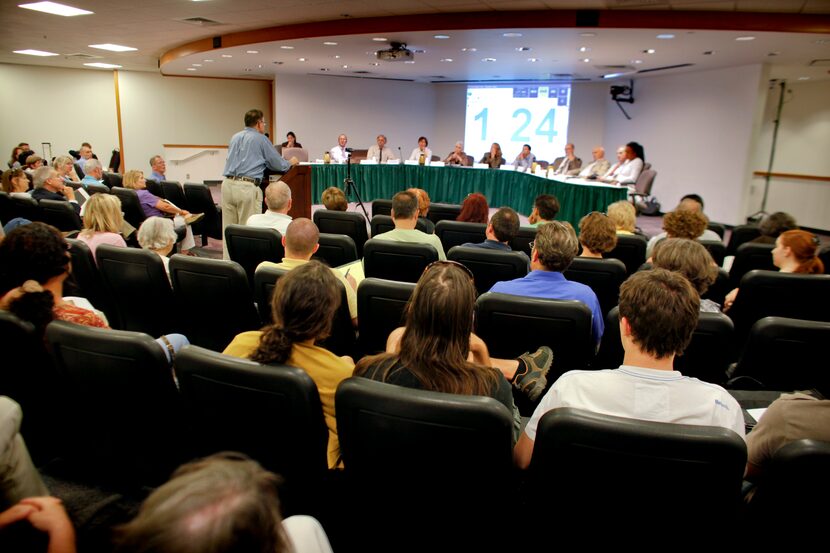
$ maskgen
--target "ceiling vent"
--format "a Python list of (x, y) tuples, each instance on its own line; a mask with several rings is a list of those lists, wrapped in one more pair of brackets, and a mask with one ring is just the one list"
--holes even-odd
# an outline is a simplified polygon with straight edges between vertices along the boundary
[(808, 66), (819, 67), (825, 67), (830, 66), (830, 59), (813, 59), (808, 65)]
[(65, 57), (67, 59), (80, 59), (84, 60), (93, 59), (101, 59), (103, 56), (98, 56), (85, 53), (72, 53), (70, 54), (66, 54)]
[(205, 18), (201, 17), (190, 17), (192, 18), (181, 19), (176, 21), (196, 26), (205, 27), (219, 26), (224, 25), (223, 23)]
[(689, 67), (693, 66), (695, 64), (687, 63), (683, 63), (685, 64), (680, 64), (660, 67), (645, 69), (637, 71), (638, 74), (649, 73), (674, 69)]

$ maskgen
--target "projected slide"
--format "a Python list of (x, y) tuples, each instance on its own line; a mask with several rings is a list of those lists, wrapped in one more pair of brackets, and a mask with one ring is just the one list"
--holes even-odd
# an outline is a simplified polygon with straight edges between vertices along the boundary
[(530, 144), (536, 158), (551, 161), (556, 157), (562, 156), (567, 137), (571, 88), (569, 84), (541, 83), (526, 84), (468, 85), (467, 94), (465, 131), (465, 151), (479, 161), (494, 141), (499, 143), (507, 163), (511, 163), (521, 150), (523, 144)]

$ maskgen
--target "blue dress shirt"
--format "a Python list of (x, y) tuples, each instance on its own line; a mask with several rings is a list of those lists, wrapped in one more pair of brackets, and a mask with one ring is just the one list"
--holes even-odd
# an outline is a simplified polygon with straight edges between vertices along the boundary
[(273, 171), (282, 172), (288, 171), (291, 165), (277, 153), (269, 139), (252, 127), (247, 127), (234, 135), (230, 142), (227, 160), (224, 168), (223, 175), (228, 176), (243, 176), (255, 179), (262, 179), (266, 167)]

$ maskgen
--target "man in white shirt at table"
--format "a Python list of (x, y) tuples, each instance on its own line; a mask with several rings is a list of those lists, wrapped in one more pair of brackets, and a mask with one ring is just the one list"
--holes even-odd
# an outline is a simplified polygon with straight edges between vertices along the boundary
[(605, 153), (604, 148), (600, 146), (596, 146), (592, 151), (593, 161), (589, 164), (580, 170), (574, 169), (568, 172), (571, 176), (575, 175), (582, 178), (597, 178), (606, 174), (610, 168), (610, 162), (603, 157)]
[(617, 162), (607, 170), (605, 174), (600, 174), (600, 180), (607, 182), (612, 182), (616, 180), (622, 169), (628, 162), (625, 145), (622, 145), (616, 150)]
[(367, 159), (371, 160), (373, 159), (380, 163), (384, 163), (390, 160), (396, 160), (397, 158), (391, 148), (386, 147), (387, 140), (384, 134), (377, 135), (377, 144), (370, 147), (367, 153)]
[(330, 149), (329, 153), (332, 159), (332, 162), (341, 164), (346, 163), (349, 156), (349, 154), (346, 149), (347, 140), (347, 136), (344, 134), (340, 134), (338, 137), (338, 145)]
[(265, 202), (268, 209), (265, 213), (251, 215), (246, 222), (247, 226), (268, 228), (272, 228), (285, 235), (288, 226), (292, 221), (292, 217), (287, 214), (292, 206), (291, 190), (287, 184), (281, 180), (279, 181), (270, 183), (265, 190)]

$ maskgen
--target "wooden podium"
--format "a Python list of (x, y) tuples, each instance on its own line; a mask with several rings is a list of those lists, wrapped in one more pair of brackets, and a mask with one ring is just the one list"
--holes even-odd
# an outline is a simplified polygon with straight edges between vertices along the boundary
[(312, 170), (310, 166), (303, 166), (297, 165), (290, 168), (289, 171), (282, 175), (281, 180), (289, 185), (291, 190), (292, 198), (292, 207), (288, 213), (293, 218), (303, 217), (311, 219), (311, 207), (313, 203), (311, 196), (311, 180)]

